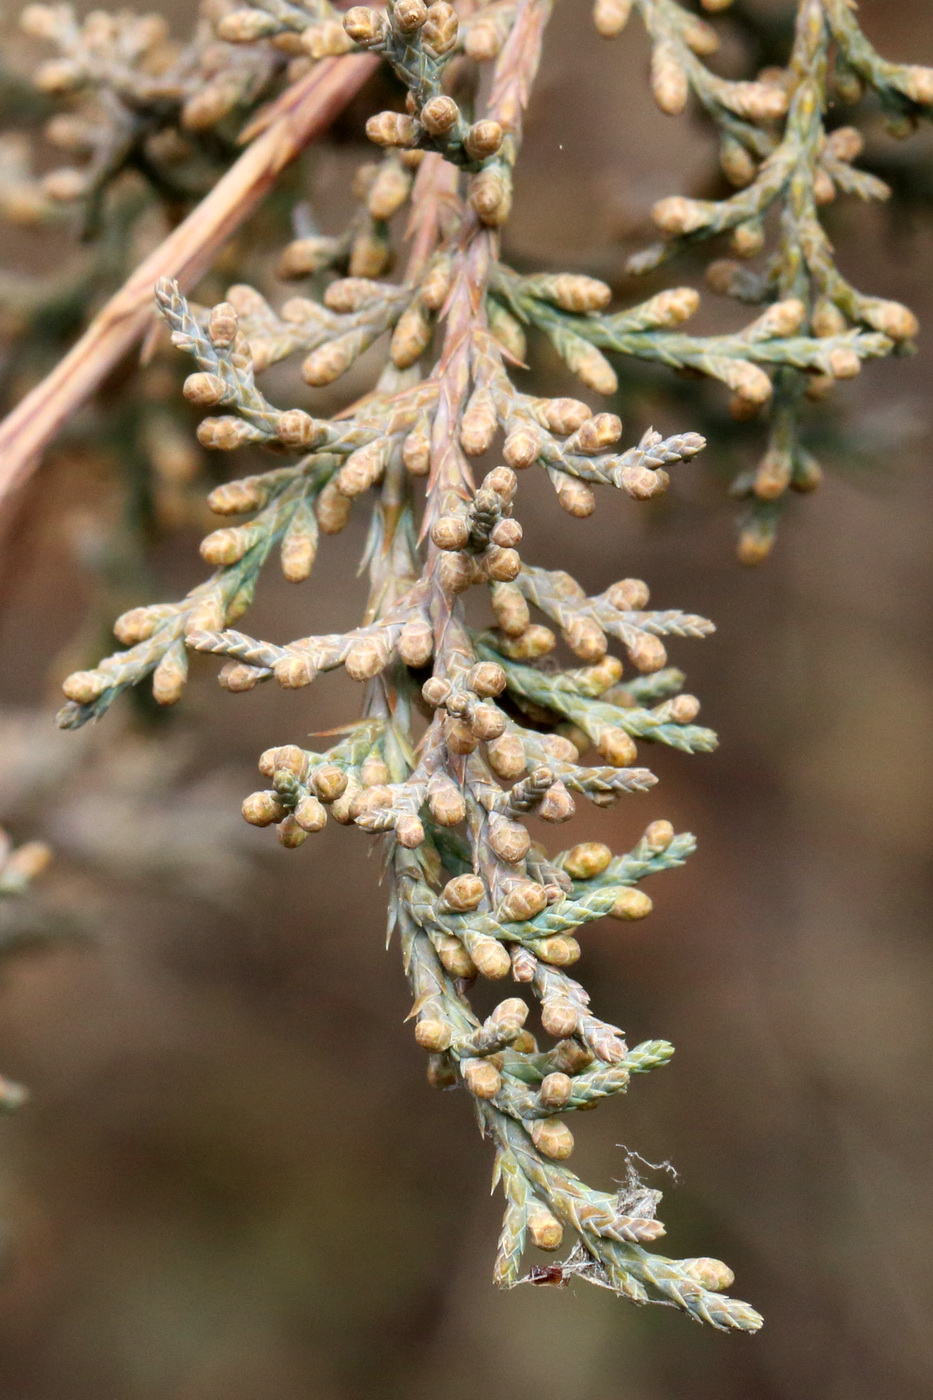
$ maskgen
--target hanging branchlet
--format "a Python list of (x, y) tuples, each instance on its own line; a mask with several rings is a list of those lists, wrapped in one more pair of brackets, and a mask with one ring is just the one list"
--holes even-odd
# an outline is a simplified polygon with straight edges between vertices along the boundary
[[(521, 473), (541, 467), (570, 514), (589, 515), (603, 486), (643, 500), (667, 489), (670, 469), (693, 458), (705, 444), (697, 434), (647, 435), (625, 448), (621, 420), (573, 398), (533, 398), (512, 383), (516, 327), (540, 327), (592, 390), (611, 392), (615, 378), (603, 351), (671, 358), (676, 328), (696, 307), (691, 292), (667, 293), (627, 312), (611, 313), (609, 286), (575, 274), (518, 276), (500, 261), (494, 232), (510, 205), (510, 176), (549, 4), (533, 0), (472, 11), (461, 31), (453, 6), (398, 0), (385, 11), (350, 9), (339, 33), (386, 56), (409, 93), (408, 111), (376, 115), (367, 130), (387, 152), (355, 184), (360, 207), (344, 236), (300, 239), (286, 247), (278, 268), (286, 280), (319, 279), (276, 308), (254, 288), (236, 285), (211, 309), (190, 302), (168, 281), (155, 294), (175, 346), (195, 362), (184, 395), (206, 413), (197, 432), (202, 446), (227, 452), (249, 443), (278, 453), (271, 469), (216, 487), (209, 504), (225, 521), (202, 541), (201, 554), (214, 573), (180, 602), (133, 609), (114, 628), (125, 649), (67, 680), (60, 723), (71, 727), (101, 715), (123, 689), (149, 676), (161, 704), (180, 697), (190, 651), (222, 656), (221, 685), (236, 693), (268, 680), (298, 690), (338, 667), (364, 686), (363, 715), (321, 752), (287, 743), (260, 756), (263, 785), (244, 800), (243, 817), (295, 848), (334, 821), (381, 842), (392, 878), (389, 931), (397, 930), (414, 1001), (410, 1015), (434, 1085), (459, 1084), (475, 1101), (508, 1203), (494, 1277), (504, 1287), (517, 1282), (525, 1243), (555, 1251), (568, 1231), (576, 1235), (597, 1280), (636, 1301), (670, 1301), (715, 1326), (754, 1331), (761, 1318), (721, 1292), (725, 1271), (698, 1279), (692, 1266), (648, 1252), (664, 1227), (583, 1184), (566, 1166), (575, 1142), (566, 1117), (627, 1089), (633, 1075), (667, 1063), (672, 1047), (658, 1041), (628, 1049), (621, 1028), (595, 1014), (583, 985), (567, 971), (583, 958), (586, 928), (607, 916), (627, 926), (651, 912), (641, 880), (683, 863), (694, 840), (655, 820), (633, 851), (619, 857), (595, 842), (554, 851), (531, 835), (559, 828), (582, 798), (602, 806), (655, 785), (638, 752), (644, 742), (709, 752), (716, 737), (696, 722), (699, 704), (667, 661), (666, 640), (707, 636), (713, 624), (686, 612), (649, 609), (646, 585), (626, 578), (592, 598), (568, 575), (526, 562), (518, 513)], [(362, 625), (347, 632), (272, 643), (239, 629), (264, 566), (276, 549), (287, 579), (305, 581), (357, 502), (373, 511), (366, 556), (371, 593)], [(257, 385), (265, 368), (295, 358), (310, 388), (335, 382), (381, 336), (387, 353), (374, 389), (334, 419), (301, 407), (279, 409)], [(222, 20), (229, 42), (296, 38), (311, 56), (344, 48), (330, 17), (267, 1)], [(701, 350), (715, 375), (737, 381), (758, 374), (762, 333)], [(485, 106), (470, 107), (454, 93), (454, 57), (494, 63)], [(466, 990), (474, 978), (518, 982), (522, 996), (503, 996), (485, 1021), (473, 1014)], [(405, 209), (410, 255), (398, 282), (387, 280), (386, 224)], [(464, 596), (479, 587), (489, 600), (488, 626), (467, 624)], [(492, 452), (500, 461), (476, 482), (470, 461)], [(553, 664), (558, 637), (573, 652), (574, 665)]]
[[(598, 32), (609, 39), (621, 32), (632, 12), (640, 16), (652, 45), (651, 88), (663, 113), (680, 115), (691, 95), (718, 132), (722, 171), (737, 192), (721, 201), (673, 195), (658, 201), (651, 213), (663, 239), (630, 259), (630, 272), (651, 273), (686, 248), (720, 235), (729, 237), (733, 258), (712, 260), (706, 277), (714, 292), (767, 308), (736, 337), (675, 337), (667, 363), (719, 378), (733, 390), (732, 412), (740, 420), (768, 411), (768, 443), (758, 466), (737, 480), (732, 495), (745, 502), (738, 553), (743, 563), (757, 563), (768, 554), (788, 491), (809, 492), (820, 482), (820, 468), (806, 444), (802, 423), (806, 400), (823, 398), (837, 382), (857, 376), (867, 359), (909, 351), (919, 328), (915, 315), (902, 304), (857, 290), (839, 270), (821, 211), (840, 194), (875, 202), (890, 197), (888, 185), (856, 165), (864, 143), (857, 127), (839, 124), (839, 113), (872, 92), (886, 114), (891, 134), (903, 137), (933, 115), (933, 68), (889, 62), (878, 55), (861, 32), (852, 0), (799, 0), (793, 45), (785, 68), (766, 69), (751, 81), (728, 81), (713, 73), (703, 60), (719, 46), (715, 30), (674, 0), (597, 0), (593, 16)], [(620, 350), (647, 358), (643, 334)], [(725, 5), (703, 2), (714, 13)]]
[[(271, 681), (291, 691), (322, 685), (339, 668), (360, 685), (361, 709), (318, 750), (289, 742), (265, 751), (243, 818), (297, 848), (334, 821), (380, 847), (390, 882), (389, 934), (396, 933), (412, 998), (410, 1021), (432, 1084), (468, 1095), (493, 1149), (506, 1209), (493, 1275), (501, 1287), (521, 1280), (525, 1247), (571, 1250), (556, 1274), (597, 1283), (635, 1302), (669, 1302), (714, 1327), (756, 1331), (761, 1317), (726, 1294), (732, 1273), (717, 1260), (662, 1257), (654, 1192), (638, 1202), (589, 1187), (572, 1172), (573, 1119), (670, 1061), (667, 1041), (628, 1045), (623, 1029), (592, 1005), (582, 980), (591, 925), (607, 919), (623, 938), (638, 937), (653, 908), (645, 882), (687, 860), (695, 841), (646, 810), (643, 835), (627, 852), (559, 836), (578, 805), (644, 801), (657, 782), (646, 761), (651, 743), (706, 754), (717, 742), (667, 651), (713, 631), (707, 619), (651, 600), (645, 582), (627, 576), (592, 595), (567, 573), (532, 560), (522, 533), (522, 494), (545, 475), (561, 509), (582, 520), (613, 490), (636, 503), (663, 494), (706, 445), (696, 432), (629, 431), (610, 403), (626, 356), (725, 385), (737, 418), (769, 417), (764, 457), (735, 488), (748, 510), (739, 551), (748, 563), (766, 553), (786, 493), (812, 489), (820, 474), (802, 429), (804, 405), (875, 358), (908, 351), (918, 328), (909, 309), (854, 288), (836, 265), (822, 209), (839, 194), (885, 199), (883, 183), (858, 167), (863, 138), (837, 116), (870, 90), (900, 135), (933, 110), (933, 69), (887, 62), (867, 44), (850, 0), (800, 0), (787, 67), (725, 80), (708, 66), (723, 0), (702, 0), (709, 21), (676, 0), (596, 0), (595, 27), (611, 39), (637, 14), (651, 40), (650, 90), (671, 117), (697, 104), (716, 127), (729, 198), (665, 197), (652, 211), (661, 238), (631, 264), (645, 273), (721, 233), (733, 247), (707, 269), (711, 288), (754, 308), (735, 332), (691, 335), (699, 294), (679, 285), (620, 308), (608, 283), (582, 273), (510, 268), (499, 242), (513, 199), (512, 177), (550, 5), (547, 0), (498, 0), (473, 6), (414, 0), (337, 11), (323, 0), (208, 5), (190, 47), (173, 46), (150, 20), (29, 6), (25, 25), (58, 53), (39, 73), (39, 87), (70, 104), (47, 131), (73, 163), (38, 183), (24, 145), (0, 146), (0, 209), (21, 221), (50, 219), (68, 201), (92, 204), (121, 170), (136, 169), (172, 199), (211, 178), (257, 103), (317, 65), (360, 64), (359, 50), (382, 57), (405, 89), (397, 110), (372, 113), (366, 127), (373, 149), (353, 181), (354, 207), (343, 230), (320, 234), (304, 208), (275, 268), (286, 289), (233, 284), (215, 305), (199, 305), (169, 277), (155, 287), (156, 306), (175, 349), (190, 358), (184, 397), (201, 415), (197, 441), (209, 451), (253, 450), (248, 473), (215, 487), (208, 500), (218, 522), (200, 544), (207, 576), (178, 601), (131, 608), (116, 620), (117, 651), (65, 680), (64, 727), (99, 718), (126, 688), (148, 681), (163, 705), (180, 699), (193, 653), (220, 657), (220, 685), (234, 694)], [(371, 520), (364, 558), (370, 593), (358, 626), (336, 633), (267, 640), (250, 633), (246, 615), (269, 560), (297, 585), (327, 563), (331, 540), (362, 510)], [(584, 398), (528, 394), (515, 375), (544, 338), (580, 382)], [(264, 372), (287, 361), (305, 386), (286, 407)], [(470, 987), (480, 978), (501, 984), (488, 1016), (473, 1011)], [(363, 380), (372, 377), (332, 411), (345, 374)], [(17, 879), (17, 853), (6, 858), (0, 882)]]

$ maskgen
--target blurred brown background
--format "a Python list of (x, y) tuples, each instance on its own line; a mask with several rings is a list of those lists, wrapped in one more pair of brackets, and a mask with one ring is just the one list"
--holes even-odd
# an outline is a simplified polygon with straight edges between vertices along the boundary
[[(662, 1207), (672, 1251), (723, 1256), (737, 1271), (736, 1293), (765, 1312), (766, 1330), (754, 1339), (709, 1334), (667, 1309), (634, 1310), (596, 1289), (492, 1291), (488, 1276), (502, 1208), (488, 1193), (490, 1158), (460, 1094), (432, 1095), (404, 1016), (409, 1008), (396, 950), (384, 953), (384, 901), (364, 837), (333, 828), (292, 853), (238, 818), (258, 753), (351, 715), (359, 693), (336, 678), (303, 692), (220, 693), (208, 661), (171, 724), (133, 729), (126, 704), (95, 731), (63, 736), (51, 728), (52, 679), (88, 642), (86, 614), (96, 584), (73, 546), (76, 512), (106, 510), (109, 490), (66, 457), (49, 464), (23, 518), (0, 626), (0, 817), (20, 840), (44, 833), (57, 849), (43, 897), (73, 917), (84, 936), (7, 962), (0, 991), (0, 1068), (32, 1089), (29, 1106), (0, 1126), (0, 1398), (10, 1400), (581, 1400), (916, 1400), (933, 1392), (930, 1253), (931, 1057), (930, 845), (933, 832), (933, 477), (929, 470), (931, 347), (925, 336), (918, 359), (871, 366), (846, 396), (856, 443), (875, 451), (874, 473), (839, 475), (789, 513), (772, 561), (752, 574), (733, 563), (730, 510), (711, 461), (681, 470), (660, 512), (605, 497), (592, 521), (567, 521), (544, 488), (521, 496), (529, 559), (565, 567), (594, 588), (625, 574), (648, 578), (659, 606), (685, 606), (717, 620), (715, 638), (673, 647), (722, 742), (716, 756), (649, 755), (662, 783), (651, 795), (578, 817), (570, 837), (597, 836), (624, 850), (656, 816), (698, 833), (700, 850), (686, 868), (652, 883), (656, 912), (646, 924), (588, 934), (582, 972), (601, 1011), (638, 1039), (663, 1035), (678, 1046), (674, 1062), (580, 1125), (579, 1172), (605, 1185), (624, 1174), (623, 1144), (679, 1170)], [(590, 36), (583, 5), (559, 4), (530, 124), (509, 251), (516, 260), (617, 274), (623, 257), (611, 237), (659, 196), (689, 185), (710, 151), (703, 133), (657, 115), (644, 95), (645, 46), (634, 36), (612, 47)], [(894, 214), (847, 205), (830, 211), (841, 267), (861, 288), (905, 300), (933, 322), (933, 218), (901, 208)], [(363, 542), (362, 518), (322, 550), (313, 586), (264, 585), (250, 630), (279, 640), (352, 623), (363, 590), (353, 573)], [(929, 0), (862, 0), (865, 29), (889, 55), (933, 63)], [(174, 597), (201, 577), (194, 531), (153, 552), (158, 597)]]

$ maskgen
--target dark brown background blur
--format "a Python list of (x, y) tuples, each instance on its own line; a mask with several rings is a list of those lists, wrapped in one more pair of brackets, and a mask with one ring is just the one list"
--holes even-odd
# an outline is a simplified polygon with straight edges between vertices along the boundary
[[(462, 1096), (431, 1094), (404, 1017), (408, 1006), (396, 950), (383, 952), (383, 896), (364, 839), (337, 828), (291, 853), (238, 819), (258, 752), (348, 716), (359, 692), (335, 679), (306, 692), (224, 696), (206, 662), (173, 724), (133, 734), (116, 713), (94, 732), (60, 736), (49, 725), (52, 686), (94, 590), (72, 547), (75, 514), (101, 495), (67, 459), (44, 470), (1, 623), (0, 816), (22, 840), (44, 831), (59, 853), (44, 894), (76, 917), (88, 937), (9, 962), (0, 991), (0, 1067), (32, 1088), (30, 1105), (0, 1127), (0, 1398), (8, 1400), (557, 1400), (919, 1400), (933, 1391), (931, 1304), (930, 846), (933, 829), (933, 476), (929, 469), (931, 345), (925, 336), (918, 359), (870, 367), (847, 396), (859, 444), (878, 444), (875, 474), (837, 477), (790, 513), (772, 561), (752, 574), (733, 563), (730, 510), (708, 464), (680, 471), (660, 513), (606, 498), (590, 522), (567, 521), (545, 491), (521, 496), (529, 558), (568, 568), (593, 587), (626, 574), (647, 577), (661, 606), (686, 606), (718, 621), (715, 638), (673, 648), (722, 743), (716, 756), (657, 755), (658, 790), (578, 820), (572, 835), (601, 836), (623, 850), (657, 816), (699, 833), (699, 852), (684, 870), (653, 882), (656, 912), (646, 924), (588, 934), (583, 970), (599, 1009), (636, 1039), (666, 1036), (678, 1046), (674, 1062), (580, 1125), (579, 1171), (601, 1184), (623, 1175), (623, 1143), (680, 1171), (662, 1210), (674, 1252), (721, 1255), (737, 1269), (736, 1292), (763, 1310), (767, 1328), (753, 1339), (707, 1333), (667, 1309), (635, 1310), (594, 1289), (493, 1291), (488, 1278), (502, 1206), (488, 1195), (490, 1160)], [(559, 4), (531, 120), (510, 245), (516, 259), (617, 272), (612, 232), (659, 196), (689, 185), (707, 141), (649, 107), (640, 38), (609, 46), (590, 36), (583, 4)], [(866, 290), (903, 299), (933, 321), (933, 223), (847, 205), (830, 213), (842, 269)], [(281, 639), (351, 623), (362, 591), (353, 571), (364, 537), (359, 523), (322, 549), (314, 587), (265, 586), (250, 630)], [(933, 63), (929, 0), (862, 0), (867, 32), (890, 55)], [(193, 532), (156, 551), (157, 597), (174, 597), (200, 577)]]

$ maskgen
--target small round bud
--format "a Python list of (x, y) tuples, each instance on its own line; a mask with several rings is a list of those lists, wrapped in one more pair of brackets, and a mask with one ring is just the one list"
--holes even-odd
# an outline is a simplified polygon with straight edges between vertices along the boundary
[(928, 106), (933, 104), (933, 68), (916, 65), (907, 67), (904, 73), (903, 81), (898, 84), (910, 99), (920, 105)]
[(112, 682), (105, 672), (98, 670), (74, 672), (65, 679), (61, 688), (66, 698), (77, 704), (91, 704), (101, 696)]
[(672, 719), (675, 723), (686, 724), (692, 723), (698, 716), (700, 709), (700, 702), (697, 697), (687, 694), (682, 694), (668, 701), (668, 708)]
[(664, 667), (667, 661), (667, 654), (663, 643), (660, 638), (648, 633), (640, 633), (628, 649), (630, 658), (638, 670), (644, 673), (651, 673)]
[(440, 935), (434, 944), (439, 958), (446, 971), (453, 977), (470, 980), (478, 976), (478, 969), (460, 939), (452, 935)]
[(290, 812), (276, 827), (276, 835), (281, 844), (288, 849), (294, 849), (304, 843), (309, 833), (298, 823), (294, 814)]
[(311, 796), (306, 796), (299, 803), (295, 809), (294, 816), (297, 823), (305, 832), (314, 833), (323, 829), (327, 821), (327, 810), (318, 798)]
[(467, 675), (467, 684), (477, 695), (491, 697), (499, 695), (505, 690), (507, 682), (506, 674), (502, 667), (494, 662), (482, 662), (475, 665)]
[(512, 997), (504, 1000), (496, 1006), (490, 1019), (494, 1022), (500, 1033), (505, 1032), (509, 1034), (523, 1026), (529, 1014), (529, 1008), (525, 1001), (518, 997)]
[(336, 534), (343, 530), (349, 521), (352, 505), (351, 499), (339, 493), (332, 481), (327, 483), (321, 492), (315, 505), (315, 514), (322, 532), (326, 534)]
[(541, 1013), (542, 1025), (549, 1035), (561, 1039), (571, 1036), (577, 1031), (579, 1022), (578, 1013), (567, 999), (553, 998), (545, 1001), (542, 1006)]
[(504, 582), (511, 582), (520, 574), (522, 566), (521, 557), (514, 548), (500, 548), (496, 543), (488, 547), (483, 556), (483, 563), (489, 577), (495, 581)]
[(414, 618), (406, 622), (399, 636), (398, 645), (398, 652), (401, 659), (406, 665), (416, 668), (426, 665), (433, 653), (434, 637), (430, 623), (425, 618)]
[(539, 1090), (539, 1097), (544, 1106), (552, 1110), (559, 1110), (567, 1104), (572, 1092), (572, 1082), (569, 1076), (560, 1072), (552, 1072), (542, 1080)]
[(375, 785), (369, 788), (361, 787), (354, 792), (349, 804), (349, 815), (352, 821), (356, 821), (361, 816), (392, 807), (394, 799), (391, 789), (384, 785)]
[(506, 437), (503, 449), (503, 453), (509, 466), (516, 470), (522, 470), (531, 466), (538, 457), (542, 444), (538, 434), (532, 427), (524, 426), (513, 430)]
[(244, 444), (250, 438), (250, 428), (244, 420), (231, 416), (224, 416), (218, 418), (210, 417), (203, 419), (198, 426), (196, 435), (199, 443), (209, 450), (232, 451)]
[[(511, 182), (504, 169), (496, 163), (484, 167), (471, 181), (469, 193), (470, 205), (483, 223), (488, 226), (498, 227), (506, 221), (511, 210), (512, 199)], [(497, 325), (497, 331), (500, 336), (505, 332), (505, 325)]]
[(751, 258), (757, 255), (764, 247), (765, 237), (764, 229), (759, 220), (753, 219), (736, 226), (732, 232), (731, 241), (731, 246), (734, 252), (741, 258)]
[(280, 772), (290, 774), (299, 779), (303, 777), (307, 768), (307, 757), (304, 751), (296, 745), (285, 745), (265, 752), (261, 757), (260, 764), (260, 771), (269, 776)]
[(613, 857), (610, 848), (603, 843), (593, 842), (585, 842), (575, 846), (568, 851), (563, 863), (563, 868), (574, 880), (587, 880), (601, 874), (607, 869)]
[(327, 435), (327, 425), (318, 422), (307, 413), (299, 409), (285, 411), (280, 414), (276, 426), (276, 435), (285, 446), (303, 449), (311, 448), (319, 445)]
[(593, 454), (601, 452), (618, 441), (622, 433), (622, 421), (617, 415), (608, 413), (598, 413), (587, 419), (573, 435), (566, 445), (567, 451)]
[(523, 635), (530, 625), (530, 612), (526, 601), (518, 588), (506, 584), (493, 587), (491, 601), (499, 628), (510, 638), (517, 638)]
[(401, 315), (394, 329), (390, 343), (390, 355), (393, 362), (400, 369), (407, 368), (416, 363), (431, 341), (434, 327), (434, 320), (425, 310), (420, 301), (415, 300)]
[(829, 358), (829, 365), (832, 376), (837, 379), (847, 379), (856, 377), (861, 371), (861, 361), (856, 351), (846, 348), (838, 348), (832, 352)]
[(562, 630), (562, 637), (569, 647), (581, 660), (592, 663), (602, 660), (606, 655), (608, 644), (607, 638), (598, 624), (589, 618), (575, 615)]
[(491, 538), (493, 543), (503, 549), (514, 549), (521, 541), (523, 532), (520, 523), (516, 520), (510, 518), (499, 521), (492, 531)]
[(414, 849), (422, 845), (425, 840), (425, 833), (423, 824), (417, 815), (409, 813), (404, 813), (398, 817), (395, 826), (395, 835), (399, 845), (406, 849)]
[(469, 722), (474, 736), (481, 741), (488, 741), (496, 739), (505, 732), (507, 722), (505, 715), (493, 704), (481, 704), (473, 710)]
[(382, 634), (360, 637), (351, 647), (345, 659), (344, 666), (347, 673), (353, 680), (360, 681), (368, 680), (381, 673), (388, 663), (390, 654), (389, 645)]
[(537, 659), (553, 650), (556, 645), (556, 637), (550, 629), (540, 624), (531, 624), (524, 629), (520, 636), (510, 636), (499, 639), (498, 649), (510, 659), (523, 661)]
[(603, 39), (615, 39), (625, 28), (632, 13), (632, 0), (595, 0), (593, 11), (593, 20), (597, 33)]
[(415, 1037), (419, 1046), (428, 1051), (438, 1053), (448, 1049), (452, 1038), (449, 1026), (443, 1020), (427, 1018), (419, 1021), (415, 1028)]
[(608, 284), (598, 279), (578, 274), (564, 273), (533, 280), (535, 285), (547, 299), (563, 309), (578, 314), (584, 314), (605, 309), (611, 301), (612, 292)]
[(393, 23), (404, 33), (409, 34), (414, 32), (424, 24), (427, 18), (428, 10), (423, 0), (398, 0), (394, 7), (392, 14)]
[(636, 579), (624, 579), (612, 585), (607, 592), (607, 599), (612, 606), (620, 611), (639, 611), (646, 607), (650, 596), (648, 587), (643, 581)]
[(644, 834), (644, 839), (651, 852), (658, 854), (662, 853), (669, 848), (674, 838), (675, 833), (672, 824), (665, 820), (658, 820), (649, 825)]
[(499, 466), (487, 473), (483, 480), (483, 489), (491, 490), (507, 504), (511, 503), (516, 493), (518, 485), (518, 480), (514, 472), (509, 467)]
[(597, 742), (597, 749), (606, 762), (612, 766), (620, 768), (631, 767), (637, 758), (637, 749), (634, 741), (623, 729), (609, 725), (600, 735)]
[(390, 770), (383, 758), (377, 753), (370, 753), (363, 763), (360, 769), (360, 779), (364, 787), (371, 787), (384, 785), (390, 783)]
[(468, 912), (478, 907), (485, 893), (485, 887), (481, 878), (473, 874), (466, 874), (452, 878), (442, 890), (442, 899), (449, 908), (459, 913)]
[(448, 780), (429, 786), (428, 806), (435, 821), (441, 826), (452, 827), (459, 825), (465, 819), (466, 807), (464, 796), (460, 790), (452, 781)]
[(461, 1063), (461, 1070), (465, 1083), (474, 1096), (481, 1099), (492, 1099), (499, 1091), (502, 1084), (501, 1076), (495, 1066), (486, 1059), (470, 1059)]
[(497, 917), (503, 922), (523, 922), (542, 912), (547, 905), (547, 896), (543, 886), (536, 881), (523, 879), (515, 883), (497, 911)]
[(447, 258), (438, 258), (430, 267), (421, 284), (420, 295), (423, 304), (429, 311), (439, 312), (446, 300), (451, 286), (453, 270), (451, 261)]
[(19, 17), (19, 25), (22, 31), (35, 40), (55, 41), (61, 17), (56, 6), (44, 4), (34, 3), (26, 5)]
[(411, 116), (391, 111), (383, 111), (370, 117), (366, 123), (366, 134), (371, 141), (382, 147), (406, 147), (414, 145), (417, 138), (417, 130), (415, 122)]
[(669, 288), (658, 294), (647, 303), (653, 324), (658, 327), (671, 328), (681, 324), (695, 314), (699, 307), (700, 299), (695, 289), (689, 287)]
[[(276, 276), (284, 281), (299, 280), (309, 276), (329, 264), (337, 254), (338, 249), (336, 239), (321, 237), (311, 237), (291, 241), (282, 251), (276, 269)], [(304, 321), (314, 305), (296, 297), (293, 309), (300, 314), (296, 317), (300, 321)], [(287, 302), (282, 309), (283, 319), (292, 319), (284, 313), (292, 304)]]
[(213, 345), (218, 348), (226, 348), (232, 344), (236, 337), (238, 326), (238, 315), (235, 307), (229, 302), (221, 302), (214, 306), (210, 313), (208, 324), (208, 333)]
[(560, 1248), (564, 1232), (560, 1223), (550, 1210), (538, 1203), (533, 1203), (529, 1208), (527, 1218), (527, 1227), (529, 1238), (535, 1247), (547, 1251), (554, 1251)]
[(544, 795), (537, 809), (537, 815), (543, 820), (553, 823), (559, 823), (569, 820), (575, 813), (575, 803), (569, 791), (563, 782), (558, 780), (552, 784)]
[(594, 1064), (595, 1056), (576, 1041), (571, 1039), (562, 1039), (555, 1048), (553, 1054), (553, 1061), (561, 1071), (573, 1076)]
[(40, 64), (34, 74), (33, 80), (37, 89), (46, 94), (57, 95), (73, 91), (85, 82), (85, 74), (80, 65), (68, 59), (52, 59)]
[(880, 300), (866, 300), (860, 307), (860, 317), (874, 328), (895, 341), (913, 340), (918, 334), (920, 327), (916, 316), (905, 306), (895, 301)]
[(560, 398), (539, 400), (538, 411), (551, 431), (560, 435), (568, 435), (577, 431), (591, 415), (591, 409), (584, 402), (571, 398)]
[(450, 682), (439, 677), (431, 677), (422, 685), (422, 695), (426, 703), (432, 708), (438, 708), (444, 705), (452, 692), (452, 687)]
[(464, 40), (464, 49), (468, 57), (478, 62), (488, 61), (497, 57), (503, 46), (504, 36), (496, 22), (482, 13), (469, 24)]
[(708, 1291), (719, 1292), (728, 1289), (734, 1281), (734, 1273), (726, 1264), (718, 1259), (702, 1257), (680, 1261), (679, 1270), (698, 1282)]
[(489, 820), (489, 842), (494, 852), (503, 860), (510, 863), (517, 863), (527, 855), (530, 845), (530, 837), (525, 827), (519, 823), (493, 813)]
[(441, 554), (437, 568), (437, 577), (443, 592), (447, 594), (463, 593), (479, 580), (478, 566), (474, 558), (461, 551), (446, 551)]
[(693, 232), (706, 226), (715, 217), (717, 206), (710, 202), (691, 199), (684, 196), (669, 196), (655, 203), (651, 211), (651, 216), (654, 222), (661, 231), (671, 236), (678, 236)]
[(227, 527), (214, 531), (202, 540), (199, 549), (202, 559), (216, 567), (224, 567), (236, 563), (245, 555), (253, 540), (253, 536), (248, 527)]
[(350, 38), (362, 47), (368, 47), (380, 43), (386, 32), (387, 24), (383, 16), (376, 11), (364, 6), (353, 6), (343, 17), (343, 25)]
[(470, 538), (470, 527), (466, 517), (458, 515), (445, 515), (436, 520), (431, 529), (431, 539), (438, 548), (447, 551), (458, 551), (464, 549)]
[(612, 907), (609, 912), (609, 916), (618, 920), (629, 921), (642, 919), (652, 912), (653, 904), (649, 896), (634, 888), (627, 887), (620, 890)]
[(516, 779), (526, 769), (526, 758), (522, 741), (518, 735), (506, 733), (487, 744), (487, 755), (490, 765), (497, 776), (503, 779)]
[(457, 104), (450, 96), (441, 95), (429, 100), (420, 111), (420, 120), (430, 135), (438, 137), (444, 136), (455, 127), (460, 118), (460, 112)]
[(311, 782), (318, 797), (323, 803), (332, 803), (343, 795), (347, 788), (348, 782), (347, 776), (342, 769), (332, 764), (323, 764), (314, 770), (311, 776)]
[(554, 935), (540, 941), (537, 945), (536, 952), (540, 960), (554, 966), (561, 967), (570, 966), (580, 960), (581, 950), (578, 940), (570, 935)]
[(575, 518), (587, 518), (595, 511), (596, 499), (594, 493), (587, 483), (564, 473), (555, 473), (556, 477), (555, 487), (558, 501), (562, 509)]
[(244, 819), (252, 825), (264, 827), (283, 820), (287, 812), (276, 791), (260, 791), (249, 795), (244, 801), (241, 808)]
[(226, 391), (226, 386), (219, 376), (206, 372), (199, 372), (188, 376), (184, 382), (183, 393), (187, 400), (199, 406), (212, 406), (220, 402), (224, 398)]
[(436, 0), (428, 9), (426, 19), (422, 29), (422, 37), (424, 44), (439, 56), (449, 53), (456, 45), (458, 30), (458, 20), (452, 5), (443, 0)]
[(568, 1127), (556, 1118), (534, 1120), (530, 1129), (533, 1142), (542, 1154), (552, 1160), (564, 1160), (571, 1155), (574, 1145), (573, 1135)]
[(496, 153), (502, 144), (504, 134), (499, 122), (492, 120), (483, 120), (473, 124), (469, 129), (464, 139), (464, 148), (472, 160), (481, 161)]
[(274, 676), (279, 685), (287, 689), (298, 689), (310, 684), (314, 680), (315, 670), (308, 656), (289, 654), (276, 662), (273, 671)]

